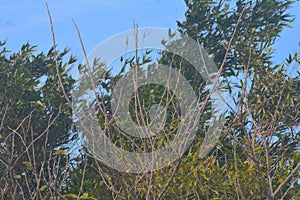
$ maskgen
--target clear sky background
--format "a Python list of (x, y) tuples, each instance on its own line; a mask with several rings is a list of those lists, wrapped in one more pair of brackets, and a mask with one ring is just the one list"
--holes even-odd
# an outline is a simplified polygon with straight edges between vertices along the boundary
[[(48, 4), (52, 15), (57, 43), (60, 50), (66, 47), (71, 48), (71, 52), (82, 61), (83, 57), (78, 37), (72, 22), (73, 18), (80, 29), (87, 52), (89, 52), (100, 43), (109, 37), (120, 32), (133, 28), (133, 20), (134, 18), (139, 27), (159, 27), (177, 29), (176, 20), (183, 21), (186, 8), (185, 4), (183, 0), (49, 0)], [(52, 44), (49, 20), (45, 4), (45, 1), (31, 0), (0, 0), (0, 41), (7, 40), (7, 47), (14, 51), (19, 50), (22, 44), (28, 41), (32, 44), (38, 45), (38, 51), (46, 51), (50, 48)], [(298, 45), (300, 41), (300, 2), (297, 2), (291, 10), (289, 11), (297, 17), (292, 29), (286, 29), (276, 43), (276, 51), (275, 58), (276, 62), (281, 63), (288, 53), (300, 50)]]

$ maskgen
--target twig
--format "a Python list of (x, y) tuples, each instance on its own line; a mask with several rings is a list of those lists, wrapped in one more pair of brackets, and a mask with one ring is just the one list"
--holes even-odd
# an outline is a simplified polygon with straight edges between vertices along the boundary
[(300, 168), (300, 163), (297, 164), (297, 165), (292, 171), (286, 178), (282, 183), (281, 181), (281, 183), (275, 191), (273, 192), (272, 197), (275, 198), (275, 197), (284, 186), (285, 186), (295, 173), (297, 173)]

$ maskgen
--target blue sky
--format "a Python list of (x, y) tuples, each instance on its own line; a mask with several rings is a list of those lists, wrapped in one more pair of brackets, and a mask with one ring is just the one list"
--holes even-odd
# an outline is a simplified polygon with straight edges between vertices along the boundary
[[(73, 18), (79, 27), (82, 35), (87, 52), (91, 51), (94, 47), (109, 37), (120, 32), (133, 28), (133, 20), (134, 18), (139, 27), (160, 27), (176, 29), (176, 20), (184, 20), (184, 15), (186, 8), (183, 0), (85, 0), (49, 0), (48, 4), (51, 11), (54, 24), (55, 33), (59, 49), (66, 47), (71, 48), (71, 52), (81, 60), (83, 57), (77, 34), (72, 23)], [(49, 21), (45, 5), (45, 1), (29, 0), (25, 1), (19, 0), (0, 0), (0, 40), (7, 40), (7, 47), (14, 51), (19, 49), (21, 45), (28, 41), (32, 44), (38, 44), (38, 50), (43, 51), (47, 51), (52, 44)], [(298, 18), (293, 24), (294, 29), (286, 29), (278, 40), (275, 47), (277, 48), (275, 60), (280, 63), (290, 52), (299, 51), (300, 33), (300, 1), (289, 11)]]
[[(184, 19), (185, 5), (183, 1), (160, 0), (127, 0), (129, 1), (121, 0), (67, 0), (63, 1), (59, 0), (53, 0), (48, 2), (49, 7), (52, 15), (57, 42), (60, 48), (68, 47), (71, 48), (73, 53), (81, 57), (81, 49), (77, 34), (72, 23), (73, 18), (80, 29), (86, 48), (88, 52), (101, 42), (111, 36), (118, 33), (132, 28), (134, 18), (139, 27), (157, 27), (176, 28), (176, 20), (180, 20)], [(7, 46), (16, 51), (24, 42), (29, 41), (33, 44), (38, 44), (40, 50), (47, 50), (51, 45), (51, 35), (49, 27), (49, 21), (44, 1), (34, 1), (0, 0), (1, 4), (0, 9), (0, 40), (8, 39)]]

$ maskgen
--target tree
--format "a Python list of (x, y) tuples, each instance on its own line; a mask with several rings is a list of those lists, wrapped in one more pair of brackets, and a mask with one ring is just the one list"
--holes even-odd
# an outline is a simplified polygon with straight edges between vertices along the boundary
[[(69, 66), (76, 61), (72, 56), (64, 63), (65, 50), (61, 53), (57, 52), (51, 18), (49, 14), (54, 46), (48, 53), (34, 54), (35, 48), (27, 44), (22, 47), (20, 52), (9, 54), (2, 43), (0, 55), (0, 189), (2, 199), (298, 199), (300, 195), (299, 129), (300, 123), (300, 75), (300, 57), (298, 53), (291, 54), (281, 66), (272, 61), (274, 51), (273, 46), (284, 27), (288, 27), (293, 20), (288, 10), (294, 1), (266, 0), (249, 1), (241, 0), (234, 1), (186, 0), (187, 10), (184, 22), (178, 22), (179, 31), (191, 37), (203, 46), (220, 71), (220, 78), (223, 82), (223, 89), (227, 90), (230, 97), (222, 102), (229, 108), (224, 114), (226, 120), (216, 146), (204, 158), (200, 156), (199, 151), (209, 127), (208, 122), (213, 113), (212, 108), (213, 101), (205, 87), (204, 78), (183, 58), (168, 51), (138, 50), (122, 57), (118, 63), (121, 67), (118, 73), (108, 68), (98, 59), (91, 64), (77, 66), (82, 75), (79, 84), (86, 86), (91, 84), (95, 87), (87, 92), (73, 87), (74, 81), (68, 74)], [(175, 136), (186, 113), (180, 94), (169, 90), (158, 84), (145, 84), (134, 91), (127, 102), (120, 102), (112, 93), (121, 79), (129, 76), (126, 72), (139, 73), (141, 79), (155, 74), (157, 79), (163, 79), (163, 75), (155, 72), (161, 70), (155, 62), (166, 65), (182, 74), (188, 81), (197, 96), (197, 100), (205, 105), (197, 113), (198, 129), (189, 149), (181, 154), (175, 162), (170, 162), (168, 166), (151, 171), (131, 173), (135, 166), (134, 161), (128, 170), (119, 171), (101, 163), (92, 148), (83, 147), (75, 153), (68, 151), (79, 133), (83, 136), (82, 143), (97, 148), (98, 137), (92, 134), (85, 134), (84, 130), (94, 116), (86, 115), (88, 109), (95, 111), (97, 123), (105, 132), (107, 138), (120, 149), (144, 153), (168, 146)], [(164, 117), (166, 123), (158, 125), (156, 134), (149, 137), (141, 138), (128, 134), (134, 132), (133, 126), (128, 126), (129, 120), (139, 125), (146, 126), (154, 121), (156, 117)], [(128, 104), (129, 113), (120, 123), (114, 113), (113, 104)], [(83, 126), (73, 130), (73, 112), (76, 119), (83, 119)], [(298, 70), (296, 76), (289, 76), (287, 70), (292, 66)], [(169, 43), (163, 42), (166, 48), (180, 44), (180, 39)], [(95, 98), (88, 101), (77, 101), (84, 98), (92, 92)], [(109, 158), (124, 159), (111, 153)], [(185, 49), (191, 56), (197, 56), (195, 52)], [(142, 64), (149, 64), (149, 68), (144, 70)], [(142, 129), (141, 134), (153, 134)], [(93, 73), (100, 78), (90, 79)], [(162, 108), (163, 112), (155, 112), (157, 108)], [(89, 136), (91, 143), (84, 143)], [(152, 107), (159, 103), (161, 107)], [(127, 132), (119, 127), (126, 127)], [(171, 30), (168, 36), (173, 37)]]
[[(203, 140), (204, 127), (199, 128), (197, 136), (190, 149), (176, 162), (163, 169), (147, 173), (136, 174), (124, 173), (111, 169), (100, 163), (97, 165), (97, 169), (107, 187), (111, 189), (113, 198), (156, 199), (166, 198), (173, 199), (256, 199), (299, 198), (299, 182), (299, 78), (286, 75), (286, 69), (292, 64), (299, 66), (299, 58), (297, 54), (287, 59), (287, 63), (283, 65), (277, 65), (271, 60), (274, 52), (273, 46), (284, 27), (288, 27), (293, 20), (292, 16), (286, 12), (294, 1), (280, 1), (276, 0), (260, 1), (220, 1), (186, 0), (187, 7), (186, 18), (184, 22), (178, 22), (179, 31), (198, 41), (207, 51), (221, 71), (222, 78), (231, 97), (230, 101), (225, 102), (229, 108), (226, 114), (227, 120), (218, 144), (206, 158), (199, 159), (197, 151)], [(128, 150), (133, 149), (138, 151), (151, 150), (151, 141), (124, 138), (122, 134), (115, 126), (113, 118), (105, 112), (110, 109), (109, 103), (103, 103), (111, 99), (110, 92), (124, 71), (123, 67), (119, 75), (111, 76), (108, 70), (99, 82), (98, 89), (107, 95), (98, 96), (98, 101), (103, 102), (99, 107), (99, 122), (103, 127), (107, 119), (112, 126), (109, 133), (110, 139), (118, 145)], [(185, 61), (172, 55), (163, 54), (159, 62), (171, 65), (174, 69), (179, 69), (193, 85), (197, 95), (206, 94), (201, 85), (203, 81)], [(135, 119), (147, 119), (147, 112), (152, 102), (146, 91), (156, 90), (159, 95), (164, 89), (152, 85), (132, 97), (136, 100), (131, 103)], [(134, 69), (143, 64), (149, 62), (146, 52), (140, 52), (133, 57), (124, 60), (124, 66)], [(164, 127), (164, 133), (169, 134), (167, 140), (172, 138), (171, 124), (176, 126), (178, 119), (171, 110), (169, 127)], [(210, 116), (208, 111), (208, 116), (202, 118), (202, 124)], [(142, 106), (138, 106), (136, 101), (144, 102)], [(134, 146), (142, 144), (142, 149)], [(209, 104), (205, 109), (209, 110)]]
[(35, 53), (36, 47), (29, 44), (23, 45), (20, 51), (15, 53), (11, 53), (5, 47), (5, 43), (1, 43), (0, 62), (0, 119), (1, 123), (0, 128), (0, 169), (1, 167), (0, 190), (2, 199), (47, 199), (61, 196), (60, 191), (63, 186), (69, 167), (70, 158), (67, 152), (70, 147), (68, 142), (75, 139), (76, 133), (73, 129), (72, 112), (71, 108), (62, 93), (57, 74), (59, 73), (63, 81), (63, 86), (69, 96), (73, 85), (74, 81), (67, 73), (71, 64), (75, 62), (75, 58), (71, 56), (68, 61), (64, 64), (63, 59), (68, 50), (58, 53), (52, 47), (47, 54), (41, 53)]
[[(299, 79), (288, 77), (285, 71), (289, 68), (293, 59), (291, 55), (286, 65), (275, 65), (272, 60), (273, 51), (272, 47), (283, 28), (289, 25), (294, 19), (286, 11), (294, 1), (236, 1), (236, 5), (233, 9), (231, 3), (224, 1), (217, 3), (210, 1), (186, 1), (188, 8), (186, 15), (186, 21), (178, 23), (179, 30), (198, 40), (213, 57), (218, 66), (222, 67), (223, 77), (227, 79), (227, 88), (232, 96), (229, 115), (224, 134), (220, 139), (221, 145), (217, 153), (212, 155), (214, 161), (213, 170), (205, 169), (203, 173), (209, 173), (217, 182), (204, 178), (201, 182), (205, 187), (199, 191), (201, 198), (217, 198), (266, 199), (299, 197), (299, 140), (296, 136), (300, 132), (297, 128), (299, 124), (299, 103), (296, 99), (299, 94)], [(299, 59), (296, 54), (293, 58), (299, 65)]]

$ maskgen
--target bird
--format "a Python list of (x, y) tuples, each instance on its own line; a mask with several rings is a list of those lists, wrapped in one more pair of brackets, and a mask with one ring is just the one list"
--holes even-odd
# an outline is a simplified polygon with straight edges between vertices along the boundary
[(178, 99), (175, 104), (175, 110), (177, 114), (180, 118), (184, 117), (185, 113), (185, 106), (182, 102), (181, 103)]

